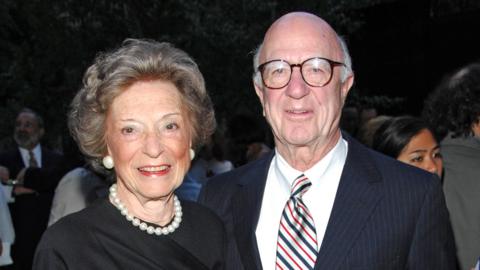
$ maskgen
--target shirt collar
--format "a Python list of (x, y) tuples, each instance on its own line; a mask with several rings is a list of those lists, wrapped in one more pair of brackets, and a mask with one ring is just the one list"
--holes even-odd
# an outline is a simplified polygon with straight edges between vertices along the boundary
[[(304, 172), (299, 171), (292, 167), (280, 154), (275, 147), (275, 157), (273, 161), (275, 165), (275, 171), (280, 182), (290, 187), (293, 181), (299, 176), (303, 173), (306, 176), (310, 179), (319, 179), (326, 174), (331, 167), (339, 161), (346, 159), (347, 149), (347, 142), (341, 137), (340, 137), (334, 147), (324, 157), (308, 170)], [(315, 181), (312, 181), (312, 185), (315, 185)]]
[[(32, 150), (32, 152), (33, 152), (35, 156), (37, 156), (41, 155), (41, 146), (39, 142)], [(25, 148), (23, 148), (19, 146), (20, 147), (18, 147), (20, 151), (23, 154), (21, 155), (26, 154), (28, 155), (29, 151), (29, 150)]]
[[(42, 163), (41, 158), (42, 158), (41, 153), (41, 146), (39, 142), (32, 150), (33, 153), (36, 159), (39, 166), (40, 168)], [(26, 166), (28, 166), (29, 161), (30, 157), (29, 152), (26, 148), (18, 147), (19, 150), (25, 165)]]

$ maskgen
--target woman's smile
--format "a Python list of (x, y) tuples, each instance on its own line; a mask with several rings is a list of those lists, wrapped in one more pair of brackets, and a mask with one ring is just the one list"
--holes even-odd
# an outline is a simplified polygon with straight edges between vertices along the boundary
[(139, 167), (138, 170), (142, 175), (149, 176), (162, 176), (168, 174), (171, 168), (171, 165), (160, 165), (156, 166), (147, 166)]

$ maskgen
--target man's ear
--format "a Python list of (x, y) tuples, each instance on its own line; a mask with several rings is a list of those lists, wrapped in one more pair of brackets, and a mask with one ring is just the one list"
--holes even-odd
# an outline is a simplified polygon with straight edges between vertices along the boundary
[(263, 87), (258, 85), (254, 80), (253, 84), (254, 84), (255, 91), (260, 101), (262, 106), (262, 110), (263, 116), (265, 116), (264, 99), (264, 94)]
[(342, 83), (341, 88), (341, 93), (342, 101), (344, 102), (353, 84), (354, 80), (354, 74), (352, 73), (351, 75), (347, 77), (345, 81)]

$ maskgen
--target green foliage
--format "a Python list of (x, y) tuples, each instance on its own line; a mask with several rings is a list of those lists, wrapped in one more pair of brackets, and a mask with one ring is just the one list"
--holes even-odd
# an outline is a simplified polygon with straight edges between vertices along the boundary
[(40, 112), (46, 120), (47, 144), (55, 144), (66, 132), (66, 115), (70, 101), (80, 86), (82, 75), (97, 53), (118, 46), (126, 37), (147, 38), (170, 42), (190, 53), (198, 63), (205, 77), (208, 89), (214, 102), (218, 120), (225, 119), (237, 112), (252, 111), (260, 116), (260, 107), (251, 84), (252, 66), (252, 51), (260, 42), (265, 31), (272, 21), (288, 11), (301, 10), (309, 11), (325, 17), (346, 34), (355, 30), (360, 24), (348, 12), (351, 1), (291, 1), (269, 0), (261, 1), (245, 0), (212, 1), (190, 0), (113, 0), (3, 0), (0, 9), (0, 81), (0, 110), (3, 120), (0, 124), (0, 138), (11, 135), (14, 116), (19, 109), (25, 106), (30, 107)]

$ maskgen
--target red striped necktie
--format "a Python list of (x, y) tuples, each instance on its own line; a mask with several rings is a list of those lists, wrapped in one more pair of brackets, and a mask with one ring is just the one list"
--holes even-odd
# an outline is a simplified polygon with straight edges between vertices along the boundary
[(284, 270), (305, 269), (313, 269), (318, 254), (317, 247), (316, 231), (314, 225), (314, 221), (308, 209), (302, 199), (303, 194), (308, 191), (311, 185), (310, 180), (302, 174), (293, 182), (291, 190), (291, 195), (283, 211), (280, 223), (277, 244), (276, 269)]

